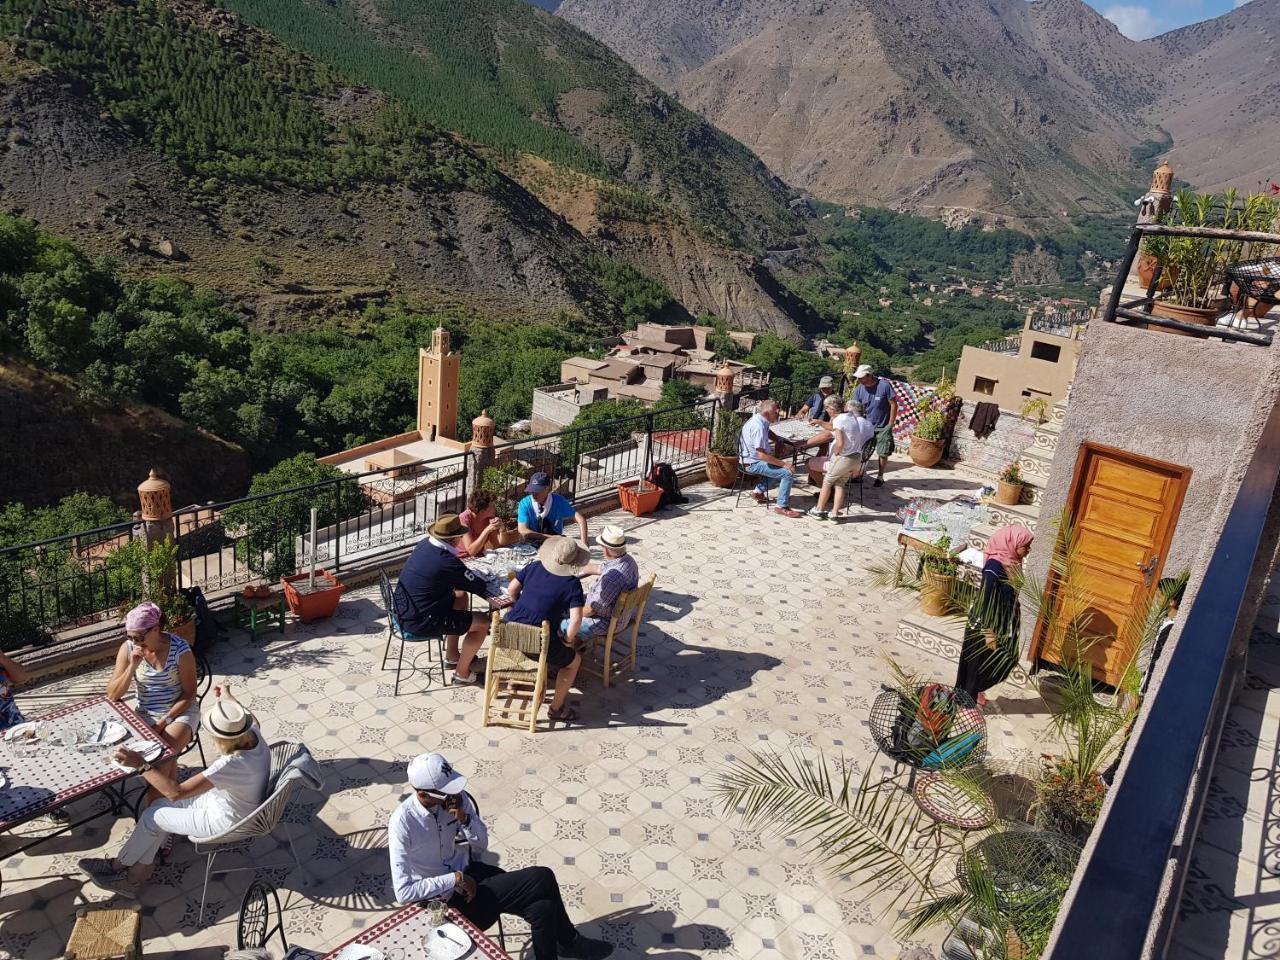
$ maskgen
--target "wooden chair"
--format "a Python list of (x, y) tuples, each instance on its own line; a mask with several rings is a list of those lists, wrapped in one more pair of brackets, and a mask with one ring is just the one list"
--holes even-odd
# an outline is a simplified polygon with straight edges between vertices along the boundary
[[(657, 576), (652, 574), (647, 581), (634, 589), (621, 594), (616, 601), (606, 635), (590, 638), (588, 647), (584, 654), (581, 668), (601, 678), (604, 687), (609, 688), (612, 675), (636, 669), (638, 633), (646, 604)], [(603, 639), (603, 657), (598, 663), (594, 657), (599, 646)], [(620, 622), (626, 625), (619, 628)]]
[[(526, 729), (531, 733), (536, 732), (537, 718), (545, 698), (548, 676), (548, 655), (551, 638), (550, 626), (545, 620), (541, 627), (504, 622), (497, 611), (493, 613), (483, 707), (483, 726), (500, 725)], [(539, 659), (531, 660), (525, 654), (535, 654)]]
[(140, 905), (133, 905), (125, 908), (82, 908), (77, 911), (75, 923), (64, 954), (64, 960), (142, 960)]

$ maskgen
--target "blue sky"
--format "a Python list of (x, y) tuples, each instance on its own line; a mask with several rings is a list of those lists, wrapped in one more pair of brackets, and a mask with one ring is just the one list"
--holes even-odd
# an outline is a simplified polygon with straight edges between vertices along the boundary
[(1088, 2), (1119, 27), (1122, 33), (1134, 39), (1144, 39), (1187, 24), (1211, 18), (1229, 11), (1234, 6), (1242, 6), (1245, 0), (1115, 0), (1088, 0)]

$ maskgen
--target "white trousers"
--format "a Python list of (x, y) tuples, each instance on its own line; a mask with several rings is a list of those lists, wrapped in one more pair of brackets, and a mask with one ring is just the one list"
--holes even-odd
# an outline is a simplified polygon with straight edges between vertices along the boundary
[(206, 795), (174, 801), (160, 799), (146, 809), (118, 855), (119, 862), (125, 866), (153, 863), (156, 854), (163, 845), (168, 835), (175, 834), (191, 837), (206, 837), (220, 832), (231, 825), (220, 811), (211, 809), (200, 802)]

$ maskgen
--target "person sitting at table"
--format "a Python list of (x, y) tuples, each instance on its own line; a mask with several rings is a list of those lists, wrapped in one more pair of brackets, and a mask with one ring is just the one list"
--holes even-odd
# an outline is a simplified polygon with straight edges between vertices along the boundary
[(549, 867), (534, 866), (508, 871), (477, 858), (488, 849), (489, 833), (472, 799), (464, 791), (467, 782), (440, 753), (417, 755), (408, 765), (407, 780), (413, 792), (402, 800), (392, 813), (388, 827), (388, 845), (394, 897), (402, 905), (441, 898), (482, 931), (492, 926), (501, 914), (519, 916), (529, 924), (534, 960), (602, 960), (613, 952), (612, 944), (582, 936), (569, 918), (556, 876)]
[[(846, 481), (859, 475), (863, 469), (862, 449), (874, 436), (874, 429), (862, 414), (862, 406), (855, 401), (846, 404), (837, 396), (827, 398), (828, 408), (835, 414), (832, 425), (833, 445), (817, 503), (808, 512), (808, 516), (825, 521), (830, 517), (825, 508), (828, 499), (832, 497), (832, 516), (839, 517), (843, 511)], [(846, 412), (838, 413), (844, 407)]]
[(7, 728), (24, 722), (24, 718), (13, 697), (13, 688), (25, 684), (30, 678), (29, 673), (17, 662), (0, 651), (0, 728)]
[[(635, 589), (639, 581), (639, 570), (635, 559), (628, 554), (626, 536), (621, 527), (611, 525), (605, 527), (596, 538), (606, 558), (603, 563), (590, 562), (580, 572), (580, 577), (593, 576), (597, 578), (587, 593), (578, 637), (587, 638), (606, 635), (617, 599), (625, 592)], [(567, 619), (561, 622), (561, 633), (568, 634), (569, 623)], [(619, 629), (627, 625), (628, 621), (617, 624)]]
[(761, 477), (752, 494), (758, 503), (766, 502), (769, 481), (777, 481), (779, 485), (775, 513), (792, 518), (801, 517), (802, 513), (788, 508), (789, 498), (795, 479), (794, 470), (785, 461), (774, 455), (774, 439), (770, 430), (771, 426), (778, 421), (779, 415), (776, 400), (766, 399), (759, 404), (755, 413), (743, 426), (739, 441), (740, 462), (747, 473)]
[(468, 531), (456, 514), (444, 514), (428, 527), (428, 538), (419, 543), (402, 569), (393, 596), (394, 613), (403, 632), (419, 636), (443, 635), (446, 645), (446, 665), (454, 667), (453, 685), (478, 684), (484, 670), (483, 661), (475, 657), (488, 634), (488, 613), (469, 609), (468, 593), (484, 599), (488, 607), (493, 607), (487, 582), (469, 570), (457, 555), (456, 547)]
[(546, 472), (537, 472), (530, 479), (526, 487), (526, 496), (519, 502), (517, 514), (519, 534), (527, 541), (540, 542), (552, 537), (562, 536), (565, 522), (571, 519), (575, 521), (579, 530), (579, 541), (584, 548), (588, 546), (588, 526), (586, 520), (567, 499), (551, 490), (551, 480)]
[[(200, 719), (195, 656), (184, 639), (164, 631), (164, 616), (159, 607), (151, 602), (144, 602), (132, 608), (125, 617), (126, 638), (118, 650), (112, 675), (107, 683), (106, 696), (110, 701), (120, 701), (136, 685), (136, 711), (178, 755), (193, 740)], [(177, 756), (159, 765), (162, 772), (172, 777), (177, 772)], [(148, 791), (152, 800), (157, 796), (153, 791)]]
[(581, 664), (581, 656), (577, 644), (585, 601), (584, 594), (578, 575), (590, 560), (590, 553), (585, 547), (565, 537), (554, 537), (544, 541), (535, 560), (525, 566), (509, 583), (508, 594), (514, 602), (506, 616), (508, 622), (540, 627), (545, 621), (550, 625), (551, 633), (548, 666), (555, 671), (554, 692), (549, 714), (552, 721), (573, 722), (578, 714), (566, 701)]
[(835, 418), (826, 404), (826, 400), (834, 395), (834, 379), (830, 376), (824, 376), (820, 378), (818, 391), (813, 394), (800, 410), (796, 417), (802, 420), (808, 419), (809, 424), (816, 426), (828, 424)]
[(466, 556), (479, 557), (487, 551), (519, 542), (522, 537), (518, 531), (508, 529), (502, 519), (498, 516), (493, 494), (484, 490), (475, 490), (468, 496), (467, 507), (459, 516), (460, 522), (468, 529), (461, 539), (460, 548)]
[(201, 773), (181, 781), (146, 762), (139, 753), (125, 748), (115, 750), (116, 761), (140, 772), (150, 788), (162, 797), (145, 810), (115, 858), (87, 858), (79, 861), (79, 867), (98, 888), (134, 899), (153, 871), (155, 857), (170, 836), (207, 837), (223, 832), (255, 810), (265, 798), (270, 776), (271, 754), (250, 712), (220, 686), (214, 688), (215, 702), (201, 717), (202, 730), (212, 739), (220, 755)]

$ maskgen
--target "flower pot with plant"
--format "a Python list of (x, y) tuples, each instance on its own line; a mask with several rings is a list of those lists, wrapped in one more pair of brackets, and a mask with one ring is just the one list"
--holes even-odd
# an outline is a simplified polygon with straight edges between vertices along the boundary
[(717, 414), (715, 430), (710, 449), (707, 456), (707, 473), (709, 481), (715, 486), (725, 489), (732, 488), (737, 478), (739, 459), (739, 439), (742, 428), (742, 420), (735, 411), (723, 407)]
[(1025, 486), (1024, 479), (1021, 473), (1019, 464), (1015, 462), (1006, 466), (998, 478), (998, 484), (994, 502), (1001, 505), (1012, 506), (1019, 503)]
[(936, 617), (946, 616), (951, 610), (953, 593), (960, 562), (952, 555), (950, 537), (945, 535), (937, 541), (921, 557), (922, 568), (920, 590), (920, 608), (922, 613)]
[(335, 613), (342, 594), (346, 588), (331, 572), (317, 568), (313, 582), (309, 571), (282, 577), (281, 582), (287, 605), (296, 618), (305, 623), (330, 617)]
[(924, 467), (931, 467), (937, 464), (942, 457), (946, 423), (944, 414), (937, 410), (931, 409), (922, 415), (910, 440), (909, 454), (914, 464)]
[(164, 629), (184, 639), (190, 645), (194, 645), (196, 630), (195, 612), (191, 604), (176, 590), (177, 544), (173, 539), (165, 539), (149, 545), (142, 539), (134, 539), (115, 550), (108, 558), (109, 578), (119, 588), (124, 599), (117, 604), (117, 612), (123, 618), (134, 605), (149, 601), (156, 604), (162, 612)]
[(1020, 407), (1019, 414), (1024, 420), (1034, 420), (1037, 425), (1044, 423), (1048, 417), (1049, 405), (1047, 400), (1043, 397), (1033, 397), (1025, 400)]

